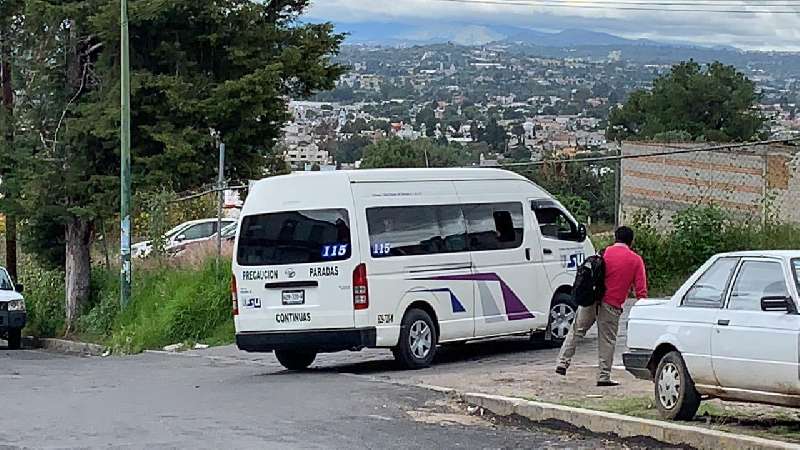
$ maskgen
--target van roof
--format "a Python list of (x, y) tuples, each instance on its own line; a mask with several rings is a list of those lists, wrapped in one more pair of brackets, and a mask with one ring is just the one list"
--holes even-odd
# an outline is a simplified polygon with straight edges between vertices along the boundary
[(445, 180), (449, 181), (458, 180), (519, 180), (530, 181), (524, 177), (511, 171), (493, 168), (392, 168), (390, 169), (371, 169), (301, 172), (296, 172), (288, 176), (301, 176), (334, 179), (344, 178), (354, 183), (388, 182), (431, 181)]
[(528, 180), (512, 171), (490, 168), (414, 168), (410, 169), (370, 169), (345, 171), (352, 182), (382, 182), (405, 181), (464, 180), (484, 180), (517, 179)]

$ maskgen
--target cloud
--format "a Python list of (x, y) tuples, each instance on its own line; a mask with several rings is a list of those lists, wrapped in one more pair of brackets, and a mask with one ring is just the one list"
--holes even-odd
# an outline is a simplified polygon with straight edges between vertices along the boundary
[[(690, 43), (701, 45), (729, 45), (750, 50), (775, 50), (800, 51), (800, 6), (768, 6), (759, 1), (728, 1), (719, 6), (710, 2), (696, 1), (694, 6), (687, 0), (674, 0), (673, 3), (683, 3), (690, 6), (673, 6), (668, 8), (695, 9), (690, 12), (638, 11), (568, 7), (549, 8), (539, 5), (466, 4), (435, 0), (316, 0), (309, 13), (312, 19), (349, 23), (360, 22), (398, 22), (409, 24), (421, 22), (450, 27), (454, 24), (483, 25), (505, 25), (556, 31), (567, 29), (585, 29), (605, 32), (629, 38), (646, 38), (660, 41)], [(709, 9), (760, 10), (797, 10), (797, 14), (737, 14), (704, 12)], [(592, 0), (573, 2), (562, 0), (563, 4), (601, 6), (605, 0), (595, 0), (596, 5), (590, 5)], [(664, 3), (663, 0), (645, 0), (652, 3)], [(546, 0), (557, 4), (558, 0)], [(654, 5), (653, 8), (667, 8)]]

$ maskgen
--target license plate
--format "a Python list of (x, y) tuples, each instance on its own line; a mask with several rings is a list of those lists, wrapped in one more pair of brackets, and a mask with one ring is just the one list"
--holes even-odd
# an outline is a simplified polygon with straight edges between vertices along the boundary
[(301, 290), (297, 290), (293, 291), (282, 291), (282, 301), (283, 305), (300, 305), (304, 304), (305, 298), (305, 292)]

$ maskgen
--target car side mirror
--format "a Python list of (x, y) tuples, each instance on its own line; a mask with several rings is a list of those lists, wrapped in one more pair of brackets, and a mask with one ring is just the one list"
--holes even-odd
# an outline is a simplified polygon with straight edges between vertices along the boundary
[(578, 241), (580, 242), (584, 242), (587, 238), (588, 233), (586, 225), (582, 224), (581, 223), (578, 227)]
[(24, 288), (23, 284), (18, 283), (15, 287), (16, 292), (21, 293), (19, 294), (23, 293), (24, 289)]
[(766, 296), (761, 299), (761, 307), (762, 311), (771, 311), (786, 312), (792, 314), (797, 314), (797, 309), (791, 297), (781, 296)]
[(184, 234), (180, 234), (182, 235), (177, 236), (175, 240), (177, 242), (181, 242), (185, 240), (186, 240), (186, 236)]

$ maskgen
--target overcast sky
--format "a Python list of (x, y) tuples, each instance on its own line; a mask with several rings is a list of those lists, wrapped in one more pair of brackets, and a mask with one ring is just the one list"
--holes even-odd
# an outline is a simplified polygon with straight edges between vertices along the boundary
[[(509, 25), (551, 31), (574, 28), (605, 32), (629, 38), (647, 38), (660, 41), (690, 43), (705, 45), (732, 45), (743, 49), (800, 51), (800, 1), (796, 0), (574, 0), (487, 0), (491, 2), (530, 2), (528, 5), (476, 4), (457, 3), (438, 0), (315, 0), (309, 15), (313, 20), (328, 20), (341, 23), (362, 22), (439, 23), (445, 27), (456, 25)], [(741, 10), (764, 10), (797, 11), (790, 14), (748, 14), (714, 13), (703, 11), (710, 9)], [(624, 7), (691, 9), (691, 12), (638, 11), (609, 9), (608, 5), (613, 4), (618, 7), (624, 3), (633, 4)], [(641, 6), (646, 3), (682, 3), (674, 6)], [(569, 7), (572, 5), (602, 7), (598, 9)], [(542, 3), (557, 4), (567, 7), (543, 7)]]

